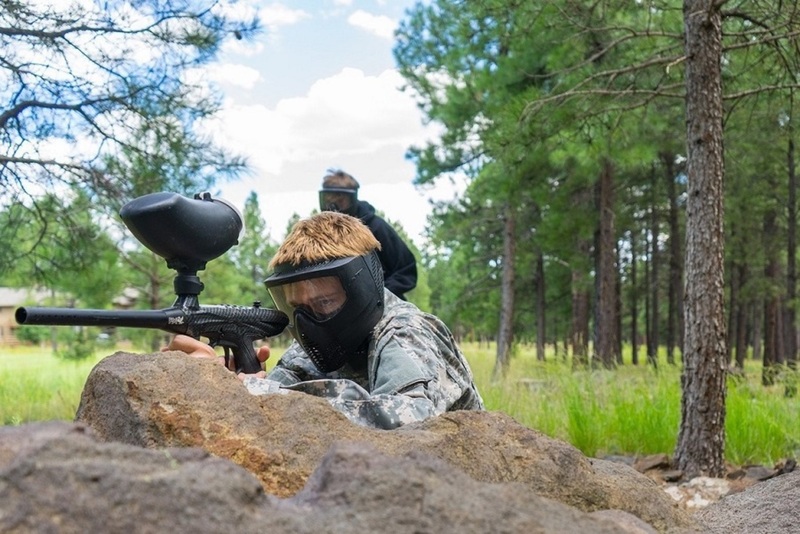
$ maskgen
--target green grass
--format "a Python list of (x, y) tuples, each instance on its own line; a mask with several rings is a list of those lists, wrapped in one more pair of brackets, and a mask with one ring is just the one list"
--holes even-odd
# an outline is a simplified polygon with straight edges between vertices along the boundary
[[(494, 366), (495, 348), (465, 344), (463, 348), (469, 359), (487, 409), (505, 412), (527, 427), (537, 429), (548, 435), (571, 443), (588, 456), (597, 457), (612, 454), (642, 455), (674, 452), (680, 423), (680, 366), (668, 366), (662, 354), (658, 371), (642, 363), (637, 366), (626, 364), (614, 370), (572, 370), (571, 366), (548, 355), (549, 361), (537, 362), (533, 348), (519, 348), (504, 379), (492, 383), (491, 374)], [(758, 464), (771, 465), (782, 459), (800, 457), (800, 403), (797, 398), (785, 398), (783, 384), (765, 388), (760, 385), (760, 362), (747, 361), (744, 378), (729, 378), (726, 405), (726, 459), (735, 465)]]
[(92, 358), (78, 362), (67, 361), (54, 357), (50, 350), (33, 347), (16, 347), (12, 348), (0, 348), (0, 420), (3, 425), (14, 425), (33, 421), (54, 420), (72, 420), (76, 412), (85, 380), (92, 368), (102, 356), (109, 354), (107, 349)]
[[(645, 365), (624, 365), (615, 370), (575, 370), (548, 354), (548, 362), (537, 362), (533, 348), (521, 347), (516, 351), (506, 377), (496, 383), (491, 380), (496, 347), (468, 343), (461, 345), (469, 360), (487, 409), (506, 413), (522, 424), (573, 444), (588, 456), (597, 457), (612, 454), (641, 455), (674, 452), (680, 421), (680, 367), (667, 365), (662, 354), (658, 372)], [(800, 457), (800, 400), (785, 397), (783, 384), (765, 388), (760, 385), (760, 363), (748, 360), (744, 378), (728, 378), (726, 430), (726, 458), (733, 464), (773, 464), (782, 459)], [(44, 348), (0, 349), (0, 418), (5, 425), (52, 419), (73, 420), (85, 379), (98, 360), (114, 351), (106, 348), (89, 360), (76, 363), (57, 359)], [(269, 364), (278, 359), (283, 349), (275, 347)]]

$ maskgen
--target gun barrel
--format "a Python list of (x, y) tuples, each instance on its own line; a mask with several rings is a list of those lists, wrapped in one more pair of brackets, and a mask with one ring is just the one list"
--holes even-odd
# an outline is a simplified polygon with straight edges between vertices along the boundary
[(185, 333), (186, 329), (185, 314), (178, 309), (164, 310), (129, 310), (125, 311), (111, 310), (39, 307), (20, 307), (15, 312), (15, 319), (19, 324), (44, 325), (93, 326), (147, 328), (155, 328), (178, 333)]

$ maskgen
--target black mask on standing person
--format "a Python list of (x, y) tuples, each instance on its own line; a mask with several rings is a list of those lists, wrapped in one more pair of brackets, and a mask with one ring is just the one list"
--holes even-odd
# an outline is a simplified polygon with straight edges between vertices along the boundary
[(357, 189), (338, 187), (323, 186), (319, 193), (319, 203), (321, 211), (334, 211), (357, 217)]
[(355, 367), (362, 367), (366, 362), (366, 353), (371, 332), (383, 315), (384, 305), (383, 272), (377, 253), (373, 251), (365, 255), (338, 259), (315, 264), (296, 266), (284, 265), (276, 267), (275, 273), (265, 280), (265, 284), (278, 309), (284, 312), (290, 319), (288, 329), (318, 369), (325, 374), (334, 371), (349, 363)]

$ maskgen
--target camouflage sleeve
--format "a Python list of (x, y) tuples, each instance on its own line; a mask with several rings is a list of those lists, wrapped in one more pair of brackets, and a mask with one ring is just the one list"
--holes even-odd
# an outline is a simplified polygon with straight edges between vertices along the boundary
[(294, 341), (284, 353), (276, 364), (267, 374), (267, 379), (280, 383), (282, 385), (287, 386), (310, 379), (321, 378), (319, 371), (315, 368), (310, 360), (305, 354), (297, 343)]
[(365, 426), (382, 429), (392, 429), (412, 422), (424, 420), (436, 414), (435, 404), (426, 397), (424, 383), (410, 385), (398, 394), (387, 394), (371, 395), (354, 381), (346, 379), (322, 379), (303, 382), (289, 386), (284, 386), (285, 390), (301, 391), (305, 393), (325, 398), (335, 408), (353, 422)]
[(261, 378), (253, 376), (246, 376), (244, 379), (244, 384), (250, 394), (255, 395), (263, 395), (275, 393), (286, 393), (287, 390), (283, 389), (280, 382), (266, 378)]

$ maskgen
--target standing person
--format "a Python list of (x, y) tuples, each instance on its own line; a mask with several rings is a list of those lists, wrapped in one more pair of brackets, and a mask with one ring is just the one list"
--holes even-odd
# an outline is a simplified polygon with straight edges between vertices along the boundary
[[(289, 317), (288, 328), (295, 340), (268, 374), (239, 375), (250, 392), (255, 395), (299, 391), (324, 398), (352, 421), (370, 427), (389, 429), (455, 410), (483, 410), (484, 406), (468, 364), (447, 326), (438, 318), (397, 297), (385, 287), (377, 252), (381, 245), (365, 225), (356, 218), (338, 212), (322, 212), (296, 223), (270, 263), (273, 273), (264, 281), (277, 307)], [(167, 349), (181, 350), (195, 357), (215, 357), (223, 361), (209, 345), (184, 335), (176, 335)], [(261, 347), (258, 352), (259, 361), (269, 358), (269, 347)]]
[(329, 170), (322, 183), (322, 188), (319, 193), (320, 210), (341, 212), (359, 218), (371, 231), (381, 245), (378, 255), (384, 272), (384, 282), (387, 288), (405, 301), (405, 294), (415, 288), (417, 283), (417, 267), (414, 255), (392, 226), (376, 214), (376, 209), (366, 201), (358, 199), (359, 183), (350, 175), (341, 170)]

